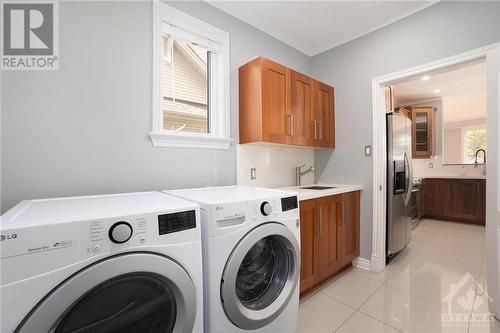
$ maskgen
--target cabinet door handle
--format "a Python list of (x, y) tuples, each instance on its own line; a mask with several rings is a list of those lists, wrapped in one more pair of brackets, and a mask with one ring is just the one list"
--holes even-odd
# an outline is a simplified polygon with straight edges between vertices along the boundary
[(319, 207), (319, 235), (321, 235), (322, 231), (322, 207)]
[(288, 114), (285, 116), (289, 119), (288, 126), (288, 130), (286, 135), (291, 136), (295, 135), (294, 134), (294, 116), (291, 112), (290, 114)]
[(477, 194), (478, 204), (481, 200), (480, 199), (481, 195), (480, 184), (479, 182), (476, 183), (477, 189)]
[(349, 223), (347, 209), (348, 202), (347, 201), (343, 201), (342, 204), (343, 223), (346, 225), (350, 224)]
[(317, 121), (317, 122), (319, 125), (319, 136), (318, 134), (319, 140), (322, 140), (322, 130), (321, 121)]
[(313, 131), (314, 129), (313, 139), (317, 139), (317, 133), (316, 135), (317, 131), (316, 120), (313, 120)]
[(315, 228), (315, 234), (319, 236), (321, 235), (322, 221), (322, 207), (316, 207), (316, 211)]

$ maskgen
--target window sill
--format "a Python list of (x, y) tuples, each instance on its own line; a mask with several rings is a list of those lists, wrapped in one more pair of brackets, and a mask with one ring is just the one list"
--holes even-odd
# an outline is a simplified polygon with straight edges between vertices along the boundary
[(226, 138), (222, 138), (207, 136), (203, 136), (184, 134), (174, 134), (162, 132), (150, 132), (149, 136), (154, 147), (184, 148), (194, 149), (228, 150), (234, 139)]

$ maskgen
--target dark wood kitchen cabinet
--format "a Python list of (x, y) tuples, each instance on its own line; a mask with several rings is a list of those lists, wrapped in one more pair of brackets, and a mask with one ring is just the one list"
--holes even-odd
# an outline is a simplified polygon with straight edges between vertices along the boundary
[(300, 291), (301, 295), (324, 282), (352, 263), (352, 261), (359, 256), (360, 191), (356, 191), (337, 195), (302, 201), (300, 203), (301, 235), (301, 260)]
[(258, 57), (239, 68), (239, 122), (240, 144), (251, 143), (272, 143), (317, 148), (334, 148), (335, 143), (334, 102), (334, 88), (268, 59)]
[(421, 198), (422, 216), (432, 218), (451, 221), (484, 225), (486, 217), (486, 179), (459, 179), (437, 178), (427, 178), (423, 180)]

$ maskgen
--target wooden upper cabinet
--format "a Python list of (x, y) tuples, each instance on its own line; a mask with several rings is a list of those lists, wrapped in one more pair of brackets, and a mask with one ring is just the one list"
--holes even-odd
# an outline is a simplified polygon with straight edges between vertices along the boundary
[(333, 88), (270, 60), (258, 57), (239, 68), (239, 131), (241, 144), (261, 142), (323, 148), (334, 148), (334, 92)]
[(314, 95), (315, 91), (314, 86), (314, 80), (298, 72), (292, 71), (291, 74), (291, 118), (292, 140), (294, 145), (313, 146), (314, 144), (313, 132), (314, 104)]
[(240, 143), (265, 142), (270, 142), (284, 144), (291, 144), (292, 140), (290, 128), (291, 103), (290, 96), (290, 78), (291, 74), (290, 70), (286, 67), (261, 57), (258, 57), (243, 66), (239, 68), (239, 102), (240, 114), (239, 121)]
[(435, 116), (436, 108), (432, 106), (420, 106), (418, 107), (405, 107), (405, 109), (411, 110), (412, 130), (412, 158), (429, 158), (434, 155), (435, 139)]
[(291, 132), (290, 128), (291, 124), (290, 101), (290, 79), (291, 73), (289, 69), (281, 65), (266, 59), (262, 59), (262, 140), (267, 142), (286, 143), (292, 143)]
[(335, 132), (334, 109), (334, 88), (315, 80), (315, 101), (314, 132), (315, 146), (323, 148), (335, 148)]

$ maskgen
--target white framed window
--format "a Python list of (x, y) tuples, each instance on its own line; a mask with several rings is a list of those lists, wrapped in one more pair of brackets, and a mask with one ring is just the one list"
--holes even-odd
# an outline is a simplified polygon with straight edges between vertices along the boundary
[(229, 36), (227, 32), (191, 16), (159, 1), (153, 1), (153, 57), (152, 130), (149, 135), (154, 146), (165, 147), (216, 149), (228, 149), (233, 141), (230, 137), (229, 72)]
[[(475, 163), (475, 156), (478, 149), (487, 149), (487, 133), (486, 126), (470, 126), (462, 129), (463, 138), (464, 164), (471, 164)], [(482, 153), (478, 155), (478, 163), (484, 163), (484, 154)]]

